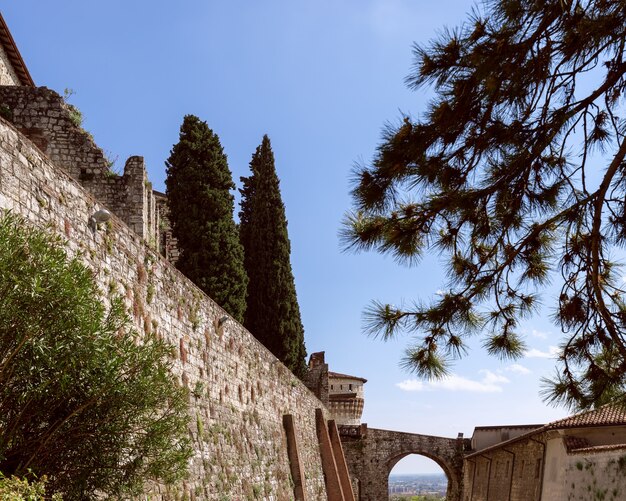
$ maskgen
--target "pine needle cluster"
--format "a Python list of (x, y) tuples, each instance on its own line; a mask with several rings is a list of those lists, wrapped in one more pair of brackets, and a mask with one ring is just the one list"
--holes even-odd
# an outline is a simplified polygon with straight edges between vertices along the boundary
[(626, 243), (626, 142), (624, 118), (626, 10), (623, 0), (491, 0), (458, 29), (447, 31), (427, 46), (415, 46), (415, 68), (407, 80), (409, 87), (433, 86), (436, 95), (420, 119), (405, 117), (400, 125), (388, 128), (372, 164), (356, 169), (353, 192), (354, 210), (347, 215), (342, 236), (347, 249), (374, 249), (408, 263), (417, 262), (424, 252), (441, 252), (447, 259), (450, 280), (445, 293), (432, 301), (403, 309), (375, 303), (367, 313), (370, 331), (388, 337), (400, 331), (417, 332), (417, 342), (407, 350), (406, 365), (427, 378), (446, 374), (451, 362), (465, 353), (467, 337), (480, 331), (486, 351), (501, 358), (522, 356), (525, 349), (519, 322), (535, 312), (540, 294), (550, 280), (561, 280), (561, 291), (556, 299), (554, 318), (565, 335), (558, 359), (557, 378), (546, 382), (545, 395), (550, 401), (580, 408), (590, 407), (623, 389), (626, 382), (626, 306), (623, 281), (609, 251)]

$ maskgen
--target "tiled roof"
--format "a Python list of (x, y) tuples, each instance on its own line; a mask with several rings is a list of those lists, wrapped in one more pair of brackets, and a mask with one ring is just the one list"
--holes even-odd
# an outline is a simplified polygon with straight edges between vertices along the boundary
[(553, 429), (560, 429), (584, 427), (597, 426), (618, 425), (622, 425), (626, 424), (626, 408), (622, 406), (607, 404), (596, 409), (579, 413), (574, 415), (548, 424), (545, 428), (550, 430)]
[(0, 12), (0, 41), (9, 59), (14, 70), (20, 81), (21, 85), (35, 87), (35, 85), (29, 72), (22, 58), (5, 21)]
[(333, 372), (329, 372), (328, 374), (329, 378), (341, 378), (358, 380), (363, 382), (364, 383), (368, 382), (367, 381), (366, 379), (360, 377), (339, 373)]
[(528, 424), (526, 425), (502, 425), (480, 426), (475, 426), (474, 430), (486, 431), (487, 430), (492, 430), (509, 429), (507, 430), (516, 429), (525, 429), (532, 430), (543, 427), (545, 424)]
[(564, 439), (565, 446), (568, 453), (576, 450), (589, 448), (590, 444), (587, 438), (583, 437), (571, 436), (565, 436)]
[(542, 427), (535, 429), (506, 441), (498, 443), (484, 449), (470, 453), (466, 457), (470, 458), (499, 448), (515, 442), (521, 441), (550, 430), (589, 427), (626, 425), (626, 407), (613, 404), (606, 404), (600, 408), (588, 411), (584, 411), (569, 417), (549, 423)]
[(612, 444), (608, 445), (592, 446), (583, 448), (575, 449), (570, 452), (573, 454), (580, 454), (599, 453), (609, 451), (619, 451), (626, 450), (626, 444)]

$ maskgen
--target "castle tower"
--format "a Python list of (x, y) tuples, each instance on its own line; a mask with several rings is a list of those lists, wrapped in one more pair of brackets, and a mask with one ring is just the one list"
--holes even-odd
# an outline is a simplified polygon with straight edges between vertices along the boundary
[(364, 378), (333, 372), (328, 372), (329, 390), (329, 409), (338, 425), (360, 425), (364, 404), (364, 396), (363, 385), (368, 381)]

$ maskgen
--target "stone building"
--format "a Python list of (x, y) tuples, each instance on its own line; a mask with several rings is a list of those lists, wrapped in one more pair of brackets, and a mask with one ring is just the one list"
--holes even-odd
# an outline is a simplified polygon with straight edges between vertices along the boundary
[[(626, 499), (626, 412), (622, 407), (607, 405), (594, 410), (584, 412), (523, 432), (523, 427), (478, 427), (471, 444), (479, 447), (464, 457), (464, 501), (537, 501), (596, 500), (615, 501)], [(515, 435), (506, 440), (491, 444), (498, 434), (506, 436), (507, 432)]]
[(368, 381), (364, 378), (333, 372), (328, 372), (329, 396), (329, 409), (333, 417), (338, 425), (350, 425), (357, 426), (361, 424), (361, 417), (363, 412), (364, 402), (364, 394), (363, 385)]
[[(176, 348), (172, 371), (181, 384), (190, 389), (191, 434), (196, 448), (188, 480), (176, 486), (150, 485), (142, 499), (164, 500), (179, 499), (296, 499), (344, 501), (353, 499), (336, 426), (326, 426), (333, 418), (346, 433), (344, 445), (348, 450), (348, 464), (361, 499), (371, 501), (386, 500), (388, 474), (395, 463), (408, 454), (422, 454), (437, 461), (449, 477), (448, 499), (457, 501), (596, 499), (613, 500), (626, 499), (626, 413), (614, 407), (605, 407), (542, 426), (482, 427), (475, 429), (471, 452), (463, 458), (466, 440), (371, 429), (360, 423), (363, 407), (363, 378), (329, 371), (322, 352), (311, 355), (306, 387), (247, 331), (170, 265), (177, 257), (176, 243), (168, 229), (166, 196), (152, 189), (142, 156), (129, 158), (121, 175), (112, 172), (106, 156), (76, 119), (74, 111), (59, 94), (44, 87), (36, 87), (5, 23), (0, 14), (0, 210), (8, 209), (65, 239), (70, 255), (81, 255), (103, 291), (123, 291), (123, 298), (137, 332), (156, 333)], [(114, 214), (106, 228), (94, 232), (87, 226), (91, 214), (106, 206)]]
[(364, 394), (363, 385), (368, 381), (364, 378), (328, 371), (328, 365), (325, 361), (325, 352), (317, 352), (310, 355), (307, 374), (305, 378), (305, 384), (324, 404), (330, 410), (332, 417), (338, 426), (360, 426), (364, 403)]
[(483, 426), (475, 427), (471, 440), (471, 449), (475, 451), (485, 449), (492, 446), (518, 437), (543, 426), (542, 424), (536, 424), (532, 425), (527, 425)]
[(128, 158), (120, 175), (112, 169), (113, 163), (96, 143), (90, 134), (81, 127), (81, 113), (56, 92), (45, 87), (36, 87), (4, 20), (0, 14), (0, 100), (2, 116), (10, 121), (17, 130), (31, 140), (51, 161), (64, 170), (120, 218), (153, 249), (175, 262), (178, 255), (176, 241), (172, 238), (167, 217), (167, 204), (165, 195), (152, 189), (143, 157), (135, 156)]

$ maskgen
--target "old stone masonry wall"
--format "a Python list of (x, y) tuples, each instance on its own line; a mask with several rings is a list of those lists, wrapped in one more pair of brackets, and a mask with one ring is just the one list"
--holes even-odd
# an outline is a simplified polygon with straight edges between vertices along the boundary
[(45, 87), (34, 87), (7, 85), (0, 87), (0, 100), (3, 110), (17, 130), (33, 141), (37, 146), (56, 166), (61, 168), (101, 201), (152, 247), (158, 249), (161, 239), (159, 233), (160, 225), (160, 215), (157, 211), (155, 195), (148, 180), (143, 158), (135, 156), (129, 158), (124, 167), (123, 176), (111, 171), (112, 166), (103, 151), (97, 146), (89, 133), (81, 128), (78, 110), (68, 105), (60, 95)]
[(7, 122), (0, 119), (0, 208), (9, 209), (66, 238), (69, 254), (79, 255), (92, 269), (105, 297), (123, 296), (137, 329), (144, 332), (155, 331), (176, 347), (175, 375), (191, 390), (192, 435), (196, 447), (188, 481), (173, 487), (151, 486), (144, 499), (272, 500), (288, 500), (294, 498), (283, 420), (285, 414), (293, 414), (301, 462), (304, 468), (304, 490), (309, 501), (327, 499), (316, 431), (315, 410), (322, 406), (319, 400), (249, 333), (152, 249), (124, 223), (115, 217), (94, 233), (88, 228), (88, 219), (102, 205), (72, 178), (56, 166), (28, 139)]

